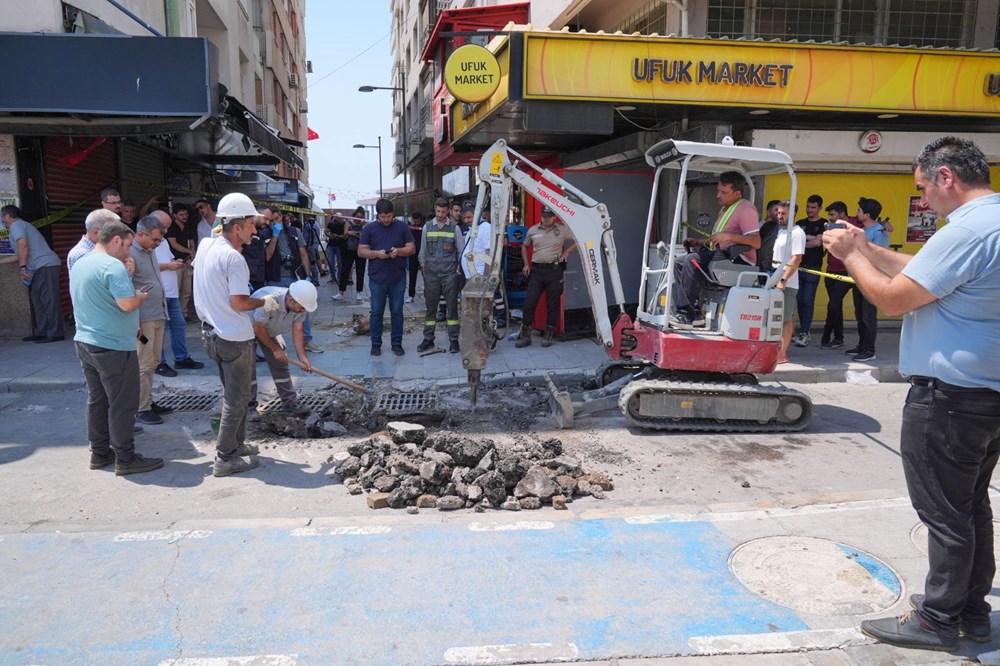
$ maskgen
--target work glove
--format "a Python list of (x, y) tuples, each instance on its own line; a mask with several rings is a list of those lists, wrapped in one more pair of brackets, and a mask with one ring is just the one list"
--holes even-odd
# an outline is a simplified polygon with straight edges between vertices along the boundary
[(272, 228), (275, 235), (276, 236), (280, 234), (283, 228), (283, 224), (280, 222), (275, 222), (272, 224)]
[(274, 294), (268, 294), (263, 299), (264, 303), (262, 307), (265, 313), (270, 313), (275, 312), (279, 310), (280, 306), (279, 302), (277, 298)]

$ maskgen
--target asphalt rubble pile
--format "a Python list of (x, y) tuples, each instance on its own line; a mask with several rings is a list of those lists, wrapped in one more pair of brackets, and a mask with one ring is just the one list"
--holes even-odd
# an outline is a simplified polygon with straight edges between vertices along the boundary
[(421, 508), (449, 511), (470, 508), (478, 512), (491, 508), (515, 511), (539, 509), (545, 504), (562, 510), (576, 496), (590, 496), (601, 500), (613, 487), (613, 479), (601, 472), (584, 472), (579, 459), (564, 454), (562, 442), (554, 438), (539, 442), (520, 442), (504, 448), (488, 439), (475, 439), (447, 430), (429, 433), (423, 425), (397, 421), (388, 423), (386, 430), (347, 447), (347, 457), (337, 462), (334, 470), (351, 494), (360, 495), (366, 492), (368, 505), (371, 509), (394, 508), (416, 513)]

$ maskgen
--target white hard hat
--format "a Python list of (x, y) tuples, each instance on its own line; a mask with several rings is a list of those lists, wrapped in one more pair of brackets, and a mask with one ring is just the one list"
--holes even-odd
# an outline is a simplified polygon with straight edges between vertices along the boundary
[(217, 210), (217, 216), (224, 219), (243, 218), (254, 216), (259, 214), (255, 206), (249, 197), (242, 193), (237, 192), (225, 195), (220, 199)]
[(310, 282), (306, 280), (299, 280), (292, 283), (289, 288), (289, 293), (295, 301), (305, 308), (306, 312), (314, 312), (318, 306), (318, 293), (316, 287)]

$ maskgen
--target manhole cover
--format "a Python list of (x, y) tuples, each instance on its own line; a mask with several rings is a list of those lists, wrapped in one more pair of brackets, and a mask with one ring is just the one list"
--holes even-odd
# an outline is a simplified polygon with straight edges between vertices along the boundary
[(437, 400), (437, 395), (432, 392), (387, 392), (379, 395), (373, 411), (378, 412), (384, 412), (388, 414), (409, 414), (422, 412)]
[(221, 397), (221, 393), (216, 393), (198, 392), (200, 393), (178, 394), (174, 394), (158, 397), (155, 402), (160, 406), (172, 408), (175, 411), (210, 411)]
[(817, 538), (805, 537), (775, 536), (753, 540), (738, 546), (729, 557), (729, 566), (734, 575), (749, 589), (765, 598), (798, 611), (820, 615), (862, 615), (882, 612), (893, 606), (901, 596), (900, 578), (889, 566), (867, 553), (851, 546)]
[[(914, 545), (922, 554), (927, 555), (928, 551), (927, 538), (928, 540), (928, 528), (924, 523), (920, 522), (911, 529), (910, 536), (911, 540)], [(1000, 553), (1000, 523), (993, 521), (994, 535), (994, 553)]]
[[(321, 412), (330, 405), (331, 398), (320, 395), (305, 395), (299, 394), (298, 399), (298, 403), (301, 408), (316, 412)], [(265, 413), (282, 409), (282, 403), (279, 397), (269, 400), (259, 407), (259, 413)]]

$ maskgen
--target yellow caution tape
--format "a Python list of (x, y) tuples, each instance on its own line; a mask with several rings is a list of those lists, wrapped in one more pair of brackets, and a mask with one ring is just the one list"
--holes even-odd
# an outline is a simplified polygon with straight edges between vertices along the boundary
[[(307, 215), (315, 216), (321, 214), (319, 211), (312, 210), (286, 204), (260, 200), (250, 199), (256, 206), (263, 206), (289, 212), (295, 212)], [(177, 188), (171, 187), (170, 190), (184, 194), (217, 199), (224, 195), (216, 193), (203, 191), (187, 188)], [(128, 183), (153, 188), (165, 188), (164, 184), (155, 184), (146, 182), (123, 179), (120, 183)]]
[[(63, 210), (31, 222), (30, 224), (39, 229), (52, 224), (62, 219), (83, 206), (93, 197), (97, 195), (104, 189), (110, 186), (105, 186), (89, 195), (83, 200)], [(0, 228), (0, 240), (7, 238), (10, 232), (5, 228)]]

